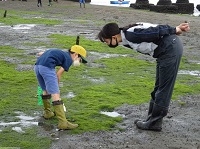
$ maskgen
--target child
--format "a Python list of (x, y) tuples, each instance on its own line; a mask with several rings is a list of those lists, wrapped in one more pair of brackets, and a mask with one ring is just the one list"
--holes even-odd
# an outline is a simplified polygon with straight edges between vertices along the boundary
[[(60, 99), (59, 82), (64, 71), (68, 71), (71, 65), (75, 66), (79, 66), (81, 62), (83, 63), (87, 63), (86, 58), (85, 60), (86, 55), (86, 51), (83, 47), (78, 45), (75, 45), (71, 47), (71, 48), (68, 52), (60, 50), (61, 49), (51, 49), (47, 50), (42, 54), (41, 52), (35, 64), (34, 70), (39, 84), (43, 91), (42, 100), (43, 98), (44, 112), (44, 118), (50, 118), (54, 116), (54, 114), (51, 110), (51, 105), (49, 99), (53, 98), (52, 99), (52, 103), (54, 108), (55, 114), (58, 120), (58, 129), (73, 129), (79, 126), (77, 125), (79, 124), (73, 124), (67, 121), (65, 114), (62, 100)], [(60, 67), (56, 73), (55, 66), (56, 68), (56, 66), (60, 66)]]
[(141, 53), (145, 54), (150, 55), (157, 59), (156, 75), (155, 86), (153, 91), (151, 94), (151, 98), (149, 106), (148, 116), (146, 120), (140, 121), (142, 120), (136, 120), (135, 123), (137, 128), (145, 130), (161, 131), (162, 127), (162, 122), (163, 118), (167, 115), (170, 102), (175, 82), (179, 66), (180, 61), (182, 56), (183, 48), (182, 44), (177, 35), (180, 35), (182, 32), (189, 31), (189, 23), (182, 23), (176, 27), (172, 27), (168, 25), (159, 25), (147, 23), (140, 23), (134, 24), (121, 28), (120, 29), (116, 23), (107, 23), (102, 29), (99, 33), (98, 37), (101, 41), (106, 43), (108, 46), (113, 48), (118, 46), (118, 43), (122, 43), (122, 45), (132, 49), (136, 50)]

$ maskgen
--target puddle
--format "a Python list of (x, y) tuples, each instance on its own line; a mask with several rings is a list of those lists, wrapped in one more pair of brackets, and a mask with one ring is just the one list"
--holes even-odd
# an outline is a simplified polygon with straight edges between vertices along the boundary
[(105, 68), (107, 67), (103, 64), (97, 63), (88, 63), (88, 67), (99, 68)]
[[(12, 127), (12, 131), (13, 130), (20, 133), (24, 133), (25, 131), (22, 130), (22, 127), (29, 127), (35, 125), (37, 126), (38, 124), (38, 122), (33, 121), (37, 118), (35, 117), (27, 116), (22, 112), (14, 112), (19, 115), (14, 117), (19, 118), (19, 121), (13, 122), (4, 122), (0, 121), (0, 127), (14, 126)], [(2, 130), (2, 128), (0, 132), (4, 131)]]
[(65, 96), (68, 98), (74, 98), (75, 96), (76, 95), (72, 92), (70, 92)]
[(93, 35), (93, 31), (83, 31), (85, 32), (81, 32), (77, 33), (79, 34), (82, 35), (80, 34), (85, 35)]
[(5, 128), (5, 126), (14, 125), (20, 124), (20, 122), (10, 122), (6, 123), (4, 122), (0, 122), (0, 126), (4, 126)]
[(112, 117), (117, 117), (122, 116), (120, 117), (125, 117), (125, 115), (120, 114), (117, 112), (112, 111), (114, 112), (108, 112), (102, 111), (99, 113)]
[(132, 75), (136, 74), (134, 73), (128, 73), (126, 74)]
[(13, 29), (18, 30), (28, 30), (36, 26), (36, 24), (17, 24), (19, 25), (15, 25), (14, 24)]
[(1, 26), (0, 27), (3, 28), (11, 28), (15, 30), (28, 30), (36, 26), (36, 24), (19, 24), (11, 26), (7, 25), (5, 25), (2, 23), (0, 24)]
[(4, 29), (5, 28), (9, 28), (11, 27), (6, 25), (0, 24), (0, 28)]
[[(200, 64), (200, 61), (196, 60), (188, 60), (189, 64), (190, 63)], [(190, 47), (193, 48), (195, 47)]]
[(68, 92), (68, 93), (62, 96), (62, 98), (65, 98), (70, 99), (75, 97), (76, 95), (72, 92)]
[(196, 76), (200, 76), (200, 71), (195, 70), (195, 71), (181, 70), (177, 73), (180, 74), (182, 74)]
[(70, 22), (91, 22), (91, 20), (86, 20), (82, 19), (84, 20), (78, 19), (65, 19), (65, 21)]
[(90, 52), (90, 54), (93, 54), (91, 55), (96, 56), (94, 57), (100, 59), (105, 58), (109, 58), (123, 56), (121, 57), (126, 57), (129, 55), (125, 54), (114, 54), (102, 53), (94, 52)]
[(37, 16), (32, 18), (37, 18), (35, 19), (39, 18), (39, 19), (43, 17), (40, 16)]
[(20, 115), (21, 116), (15, 116), (18, 118), (22, 120), (23, 121), (27, 121), (34, 120), (34, 118), (33, 117)]
[(39, 54), (39, 52), (43, 52), (47, 50), (46, 46), (39, 46), (41, 47), (36, 47), (38, 48), (33, 50), (37, 51)]
[(14, 30), (18, 32), (19, 31), (22, 33), (26, 34), (30, 32), (27, 31), (36, 26), (36, 24), (19, 24), (11, 26), (7, 25), (1, 25), (0, 23), (0, 28), (4, 29), (4, 27), (6, 31), (9, 30), (12, 32)]
[(82, 77), (85, 79), (87, 79), (94, 83), (101, 83), (105, 82), (105, 79), (101, 77), (102, 78), (95, 78), (84, 76)]
[(24, 64), (18, 64), (16, 68), (17, 71), (28, 71), (33, 70), (34, 66), (32, 65), (26, 64), (28, 65)]
[(26, 132), (22, 130), (21, 127), (14, 127), (11, 129), (19, 133), (24, 133)]
[(95, 83), (100, 83), (104, 82), (104, 78), (94, 78), (88, 77), (89, 80)]

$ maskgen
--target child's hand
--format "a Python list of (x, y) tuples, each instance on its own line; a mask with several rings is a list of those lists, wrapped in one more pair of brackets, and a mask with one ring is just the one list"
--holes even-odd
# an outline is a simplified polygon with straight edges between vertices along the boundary
[(41, 52), (37, 53), (37, 55), (38, 57), (42, 55), (44, 52)]

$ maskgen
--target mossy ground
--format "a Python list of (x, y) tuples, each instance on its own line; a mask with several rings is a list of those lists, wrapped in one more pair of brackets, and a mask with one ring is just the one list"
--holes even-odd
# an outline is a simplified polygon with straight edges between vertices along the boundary
[[(88, 50), (88, 57), (92, 56), (91, 52), (95, 52), (102, 53), (117, 54), (119, 55), (112, 58), (106, 58), (100, 59), (97, 57), (88, 63), (100, 64), (104, 67), (94, 67), (87, 65), (83, 65), (80, 67), (71, 67), (69, 72), (65, 73), (61, 81), (62, 81), (64, 85), (61, 89), (61, 96), (67, 108), (67, 118), (80, 125), (77, 129), (67, 132), (73, 134), (79, 134), (90, 131), (109, 130), (119, 129), (115, 127), (118, 122), (122, 121), (122, 118), (113, 118), (100, 114), (100, 111), (112, 111), (117, 107), (125, 103), (130, 104), (137, 105), (148, 101), (150, 97), (150, 93), (153, 89), (155, 76), (155, 62), (148, 61), (137, 59), (138, 53), (121, 47), (119, 47), (114, 50), (99, 42), (87, 39), (81, 36), (81, 44)], [(19, 64), (29, 64), (33, 66), (36, 59), (34, 55), (26, 55), (26, 51), (22, 49), (17, 49), (11, 46), (0, 46), (0, 77), (0, 82), (1, 86), (0, 90), (1, 94), (0, 103), (0, 115), (1, 121), (17, 121), (14, 112), (16, 111), (20, 111), (28, 115), (33, 116), (34, 111), (40, 111), (42, 114), (42, 107), (37, 105), (37, 98), (35, 97), (37, 90), (37, 82), (33, 70), (21, 71), (16, 70), (16, 66)], [(13, 131), (9, 125), (0, 132), (0, 147), (13, 147), (41, 149), (49, 148), (51, 144), (51, 138), (39, 136), (37, 132), (39, 127), (26, 128), (24, 135)], [(62, 21), (58, 21), (57, 19), (28, 19), (26, 18), (28, 14), (37, 15), (45, 12), (25, 11), (21, 12), (12, 10), (6, 18), (0, 18), (0, 23), (4, 23), (4, 25), (27, 24), (40, 24), (49, 25), (62, 24)], [(199, 80), (196, 76), (186, 75), (178, 75), (177, 81), (174, 89), (173, 100), (175, 100), (184, 95), (199, 94), (200, 89)], [(69, 45), (74, 44), (76, 36), (70, 36), (58, 34), (52, 34), (47, 37), (52, 41), (50, 45), (44, 42), (34, 43), (27, 41), (24, 44), (32, 46), (41, 45), (48, 47), (55, 47), (63, 49), (69, 48)], [(194, 63), (190, 63), (184, 55), (179, 69), (186, 70), (199, 70), (200, 66)], [(66, 99), (65, 96), (68, 92), (73, 92), (76, 96), (71, 99)], [(56, 126), (57, 122), (56, 118), (48, 121), (50, 123)], [(15, 60), (21, 60), (14, 63), (7, 61), (7, 58), (11, 58)], [(91, 15), (76, 16), (81, 19), (89, 17)], [(95, 24), (102, 24), (103, 20), (99, 20)], [(98, 80), (102, 78), (103, 81), (92, 81), (92, 79)], [(61, 12), (56, 15), (62, 17)], [(0, 10), (1, 15), (5, 10)]]

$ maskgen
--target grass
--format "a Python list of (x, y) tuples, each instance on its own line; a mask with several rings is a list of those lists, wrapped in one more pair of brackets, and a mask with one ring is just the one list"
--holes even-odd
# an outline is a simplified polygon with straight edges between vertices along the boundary
[[(99, 59), (97, 55), (93, 63), (102, 65), (104, 67), (90, 67), (86, 65), (82, 65), (81, 67), (71, 67), (69, 72), (65, 73), (61, 81), (65, 85), (61, 89), (61, 96), (67, 108), (67, 118), (75, 123), (80, 125), (77, 129), (66, 132), (72, 134), (78, 134), (90, 131), (106, 130), (107, 131), (116, 129), (115, 124), (121, 121), (121, 118), (113, 118), (100, 114), (100, 111), (112, 111), (117, 107), (123, 104), (132, 104), (137, 105), (148, 101), (150, 97), (150, 93), (153, 88), (155, 76), (155, 63), (137, 59), (137, 53), (122, 47), (117, 47), (115, 50), (107, 47), (106, 45), (96, 41), (92, 41), (81, 37), (81, 44), (87, 49), (89, 57), (91, 52), (97, 52), (101, 55), (108, 54), (118, 54), (118, 56), (111, 58), (105, 58)], [(15, 112), (20, 111), (30, 116), (34, 116), (34, 112), (38, 111), (42, 112), (42, 107), (37, 105), (37, 100), (35, 96), (37, 91), (37, 83), (33, 70), (20, 72), (15, 69), (17, 65), (10, 62), (6, 61), (4, 57), (8, 57), (21, 60), (20, 64), (30, 64), (34, 65), (35, 57), (30, 55), (25, 55), (23, 50), (14, 48), (9, 46), (0, 46), (0, 69), (1, 67), (0, 76), (1, 93), (0, 106), (0, 115), (1, 121), (5, 121), (9, 122), (16, 121)], [(26, 128), (25, 133), (21, 134), (11, 130), (11, 126), (8, 126), (0, 131), (0, 147), (18, 147), (26, 149), (30, 148), (39, 149), (47, 149), (51, 144), (50, 138), (37, 135), (40, 128), (36, 127)], [(180, 96), (191, 94), (200, 94), (200, 80), (197, 76), (183, 75), (178, 75), (177, 81), (174, 89), (173, 100), (176, 100)], [(40, 19), (27, 19), (19, 17), (14, 11), (13, 14), (7, 18), (0, 18), (0, 22), (10, 25), (19, 23), (54, 24), (60, 23), (60, 21)], [(70, 45), (75, 44), (76, 37), (57, 34), (52, 34), (48, 36), (52, 41), (51, 46), (66, 49), (70, 48)], [(199, 70), (200, 65), (196, 64), (190, 63), (183, 57), (180, 68), (182, 70)], [(75, 96), (74, 98), (66, 99), (66, 95), (70, 92), (74, 92)], [(56, 125), (58, 120), (52, 119), (47, 122)], [(49, 47), (49, 45), (42, 43), (44, 46)], [(25, 44), (34, 45), (26, 42)], [(126, 53), (126, 57), (122, 56)]]
[[(11, 10), (7, 11), (7, 16), (5, 17), (0, 17), (0, 23), (4, 23), (5, 25), (9, 25), (13, 26), (11, 25), (24, 24), (39, 24), (50, 25), (54, 25), (61, 24), (62, 22), (62, 21), (54, 19), (49, 19), (39, 18), (35, 17), (37, 13), (33, 14), (34, 13), (19, 11), (14, 11)], [(23, 17), (25, 18), (20, 17), (24, 14), (31, 14), (32, 16), (32, 18), (28, 17)], [(0, 10), (0, 14), (4, 14), (4, 11), (6, 10)]]
[(16, 132), (11, 130), (8, 128), (6, 128), (3, 132), (4, 135), (0, 135), (1, 139), (0, 141), (1, 147), (16, 148), (20, 147), (20, 149), (26, 149), (30, 148), (39, 149), (44, 149), (49, 147), (49, 145), (51, 142), (48, 138), (44, 137), (38, 137), (37, 135), (37, 131), (34, 131), (38, 128), (25, 129), (26, 133), (22, 134)]

